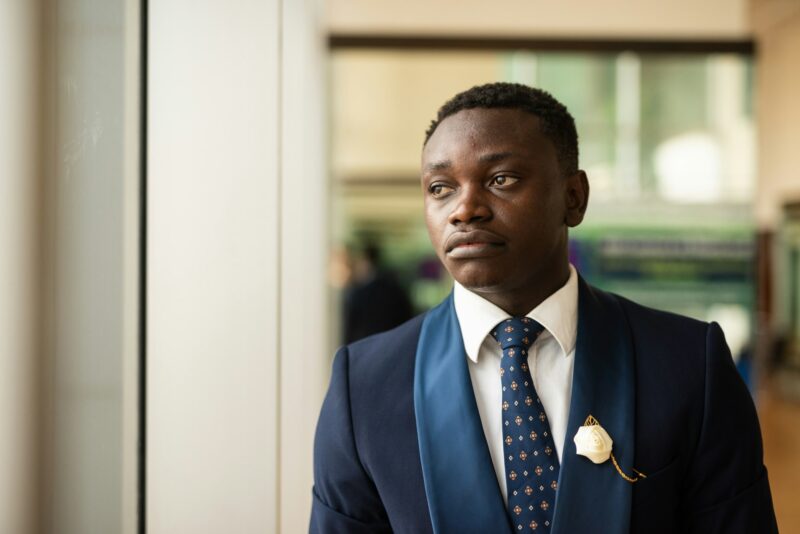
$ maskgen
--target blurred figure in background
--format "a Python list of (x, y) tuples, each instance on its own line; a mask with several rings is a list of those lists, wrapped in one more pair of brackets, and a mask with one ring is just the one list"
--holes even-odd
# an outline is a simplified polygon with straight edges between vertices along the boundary
[(354, 256), (350, 284), (345, 291), (343, 303), (344, 331), (344, 343), (349, 343), (373, 334), (387, 330), (399, 325), (413, 316), (411, 303), (405, 291), (398, 281), (396, 275), (389, 269), (381, 265), (381, 251), (376, 242), (366, 241), (360, 253)]

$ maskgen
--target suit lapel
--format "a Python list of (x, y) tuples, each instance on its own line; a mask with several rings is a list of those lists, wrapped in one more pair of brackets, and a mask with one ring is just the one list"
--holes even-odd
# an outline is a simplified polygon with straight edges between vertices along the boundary
[(444, 302), (429, 312), (424, 319), (417, 349), (414, 382), (414, 402), (421, 463), (425, 488), (433, 529), (435, 533), (474, 532), (510, 533), (510, 527), (478, 412), (467, 364), (467, 360), (451, 294)]
[(593, 415), (607, 431), (613, 440), (613, 453), (623, 471), (630, 475), (634, 453), (634, 405), (635, 399), (633, 350), (627, 320), (618, 302), (609, 296), (593, 289), (580, 278), (579, 285), (579, 314), (570, 411), (559, 479), (559, 488), (554, 515), (553, 534), (596, 531), (621, 534), (629, 531), (632, 485), (619, 475), (610, 461), (599, 464), (577, 455), (573, 437), (588, 415)]

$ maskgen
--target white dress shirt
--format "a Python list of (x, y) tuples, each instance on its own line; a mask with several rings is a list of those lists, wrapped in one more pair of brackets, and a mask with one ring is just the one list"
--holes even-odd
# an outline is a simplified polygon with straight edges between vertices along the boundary
[[(546, 411), (559, 460), (562, 456), (570, 403), (577, 329), (578, 287), (576, 270), (570, 265), (569, 279), (564, 285), (527, 314), (545, 328), (529, 350), (528, 362), (535, 388)], [(502, 495), (507, 500), (501, 414), (502, 393), (499, 369), (502, 351), (490, 334), (493, 327), (511, 316), (487, 300), (471, 292), (456, 282), (454, 289), (454, 303), (468, 360), (468, 366), (480, 417)]]

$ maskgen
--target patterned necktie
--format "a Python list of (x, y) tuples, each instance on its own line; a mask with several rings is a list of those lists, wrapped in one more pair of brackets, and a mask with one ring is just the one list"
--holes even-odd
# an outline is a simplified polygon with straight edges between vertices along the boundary
[(509, 514), (515, 531), (549, 532), (552, 525), (553, 514), (559, 470), (559, 463), (546, 414), (535, 389), (527, 361), (529, 348), (544, 329), (539, 323), (527, 317), (519, 317), (501, 321), (491, 334), (501, 346), (502, 419), (504, 442), (504, 454)]

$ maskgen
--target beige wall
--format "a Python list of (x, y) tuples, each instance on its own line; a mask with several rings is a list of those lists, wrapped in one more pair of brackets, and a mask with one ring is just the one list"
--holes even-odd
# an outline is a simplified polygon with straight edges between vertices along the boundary
[(781, 207), (785, 201), (800, 201), (800, 165), (797, 158), (800, 153), (800, 67), (800, 3), (795, 0), (754, 0), (752, 6), (758, 50), (756, 114), (758, 118), (759, 182), (757, 187), (756, 214), (760, 226), (773, 229), (780, 220)]
[(696, 38), (700, 39), (747, 38), (750, 29), (747, 0), (609, 0), (605, 1), (575, 0), (550, 1), (546, 0), (500, 0), (493, 2), (482, 0), (406, 0), (401, 3), (371, 0), (328, 0), (328, 28), (334, 33), (375, 33), (446, 34), (575, 38), (603, 37), (615, 39), (626, 38)]

